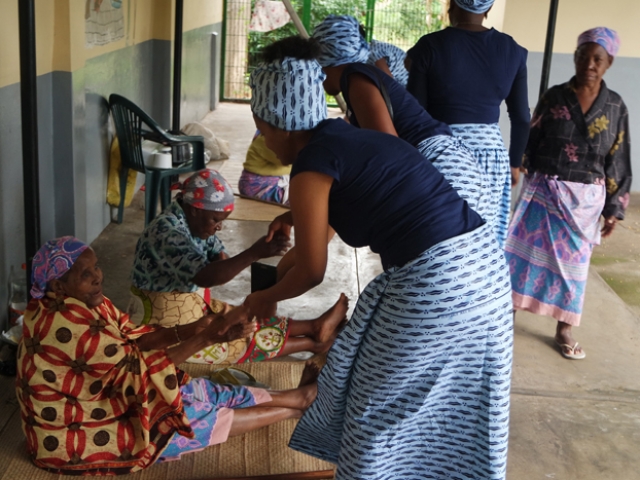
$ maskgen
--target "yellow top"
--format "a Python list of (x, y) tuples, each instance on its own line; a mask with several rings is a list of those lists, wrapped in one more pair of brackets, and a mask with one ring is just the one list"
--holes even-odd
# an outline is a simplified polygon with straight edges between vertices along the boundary
[(276, 156), (274, 152), (269, 149), (266, 145), (264, 135), (259, 134), (252, 142), (247, 152), (246, 159), (243, 165), (244, 169), (251, 173), (263, 176), (280, 176), (289, 175), (291, 171), (291, 166), (283, 166)]

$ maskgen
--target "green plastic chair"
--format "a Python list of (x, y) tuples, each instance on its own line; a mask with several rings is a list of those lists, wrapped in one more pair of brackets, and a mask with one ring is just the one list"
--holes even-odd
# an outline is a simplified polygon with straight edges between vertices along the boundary
[[(160, 196), (162, 209), (166, 208), (171, 201), (170, 182), (171, 176), (205, 169), (204, 146), (204, 139), (200, 136), (190, 136), (174, 135), (169, 133), (161, 127), (147, 114), (133, 102), (117, 94), (111, 94), (109, 98), (110, 110), (113, 116), (121, 155), (120, 188), (120, 204), (118, 210), (118, 224), (122, 223), (127, 179), (129, 168), (145, 174), (145, 227), (156, 217), (158, 196)], [(191, 160), (179, 166), (169, 169), (163, 169), (146, 166), (143, 159), (142, 146), (143, 139), (149, 139), (167, 146), (171, 146), (188, 143), (193, 146)]]

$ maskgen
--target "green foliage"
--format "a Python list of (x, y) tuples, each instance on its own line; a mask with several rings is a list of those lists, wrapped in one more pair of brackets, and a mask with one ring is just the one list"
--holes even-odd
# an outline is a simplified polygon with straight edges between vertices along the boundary
[[(301, 19), (305, 17), (303, 10), (306, 4), (311, 5), (309, 34), (311, 34), (314, 27), (330, 14), (343, 15), (352, 15), (370, 31), (372, 29), (372, 37), (377, 40), (391, 43), (405, 50), (413, 46), (422, 35), (444, 28), (446, 15), (444, 4), (445, 0), (378, 0), (371, 2), (364, 0), (305, 0), (291, 0)], [(248, 79), (250, 74), (260, 61), (260, 53), (263, 47), (286, 37), (299, 34), (291, 21), (286, 25), (276, 30), (269, 32), (249, 32), (248, 45), (248, 67), (245, 77), (245, 84), (244, 89), (248, 91)], [(373, 25), (367, 25), (367, 3), (375, 3)], [(252, 0), (251, 5), (252, 11), (256, 0)], [(238, 96), (244, 98), (247, 94)]]
[(421, 36), (431, 32), (441, 30), (446, 26), (445, 22), (446, 14), (444, 4), (439, 0), (377, 0), (375, 6), (373, 33), (373, 38), (377, 40), (391, 43), (405, 50), (414, 45)]
[[(342, 15), (352, 15), (364, 24), (367, 4), (366, 0), (312, 0), (312, 6), (310, 14), (310, 31), (307, 33), (311, 34), (314, 27), (318, 24), (327, 16), (331, 14)], [(259, 62), (259, 53), (263, 47), (274, 42), (292, 35), (296, 35), (299, 33), (292, 22), (274, 31), (262, 33), (260, 32), (249, 32), (249, 69), (252, 70)], [(303, 18), (303, 11), (304, 3), (302, 0), (292, 1), (292, 4), (301, 18)], [(252, 9), (256, 1), (252, 0)]]

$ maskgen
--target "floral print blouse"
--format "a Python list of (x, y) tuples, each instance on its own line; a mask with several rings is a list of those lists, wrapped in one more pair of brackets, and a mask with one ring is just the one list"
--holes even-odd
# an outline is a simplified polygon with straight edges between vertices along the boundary
[(221, 252), (225, 252), (222, 242), (214, 235), (205, 240), (193, 236), (190, 231), (185, 214), (179, 203), (175, 201), (168, 206), (166, 210), (152, 221), (145, 229), (137, 243), (132, 274), (133, 285), (138, 288), (155, 292), (180, 292), (187, 293), (196, 291), (199, 287), (192, 282), (193, 277), (208, 264), (218, 259)]
[(583, 114), (574, 88), (575, 76), (569, 82), (550, 88), (539, 101), (531, 121), (530, 135), (523, 159), (523, 164), (531, 173), (538, 172), (556, 176), (559, 180), (586, 184), (606, 184), (607, 195), (602, 215), (606, 217), (613, 216), (622, 220), (629, 201), (629, 192), (632, 178), (630, 158), (630, 147), (628, 111), (620, 95), (608, 89), (603, 80), (598, 96), (588, 112)]

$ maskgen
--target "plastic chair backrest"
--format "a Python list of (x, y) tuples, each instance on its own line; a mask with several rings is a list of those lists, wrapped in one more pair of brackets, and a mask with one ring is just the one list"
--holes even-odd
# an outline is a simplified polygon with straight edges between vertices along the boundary
[(111, 94), (109, 98), (110, 109), (113, 116), (121, 154), (122, 166), (144, 173), (145, 169), (142, 147), (143, 133), (144, 133), (143, 124), (164, 138), (166, 135), (165, 131), (145, 112), (135, 104), (129, 100), (117, 94)]

